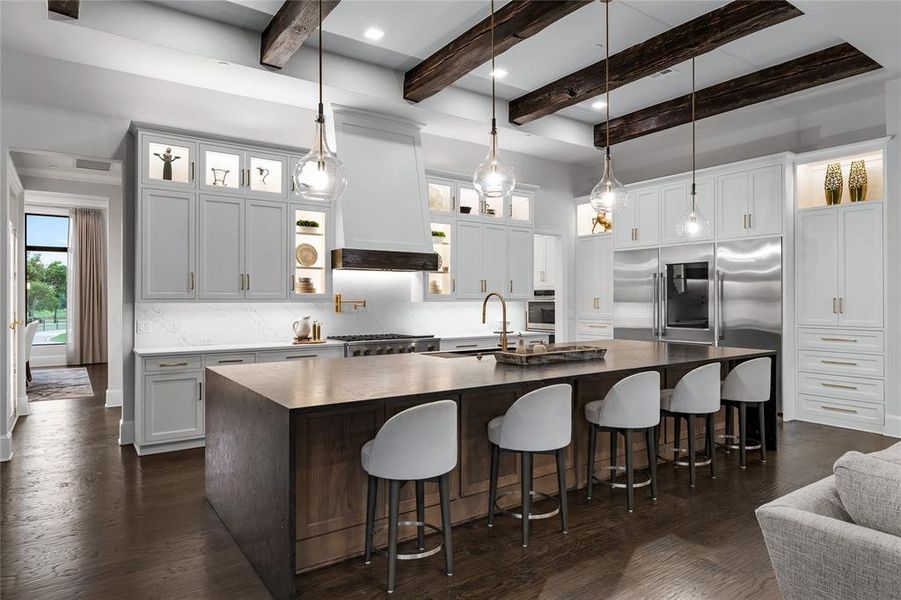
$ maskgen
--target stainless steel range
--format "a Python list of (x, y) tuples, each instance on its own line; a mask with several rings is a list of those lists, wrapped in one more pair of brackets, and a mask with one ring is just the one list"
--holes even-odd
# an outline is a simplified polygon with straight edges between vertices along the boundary
[(330, 336), (330, 339), (344, 341), (344, 356), (348, 357), (435, 351), (439, 350), (440, 339), (432, 335), (414, 335), (390, 333), (384, 334), (349, 335)]

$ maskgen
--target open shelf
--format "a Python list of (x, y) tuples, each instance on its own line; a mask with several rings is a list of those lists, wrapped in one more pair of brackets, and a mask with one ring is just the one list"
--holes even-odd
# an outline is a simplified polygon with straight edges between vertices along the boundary
[(851, 197), (848, 187), (848, 180), (851, 161), (864, 160), (867, 174), (867, 189), (865, 201), (875, 201), (882, 200), (884, 196), (884, 168), (882, 152), (876, 152), (870, 151), (852, 155), (839, 156), (826, 160), (797, 164), (796, 169), (797, 208), (801, 209), (827, 206), (824, 189), (827, 165), (838, 162), (841, 166), (842, 182), (842, 192), (840, 204), (851, 204)]

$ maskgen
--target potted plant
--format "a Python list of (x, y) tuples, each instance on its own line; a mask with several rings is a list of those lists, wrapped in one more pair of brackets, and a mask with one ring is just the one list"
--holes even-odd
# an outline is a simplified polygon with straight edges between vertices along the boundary
[(444, 231), (436, 230), (432, 230), (431, 233), (434, 242), (444, 242), (446, 238), (446, 234)]
[(319, 228), (320, 226), (318, 222), (310, 220), (305, 220), (301, 219), (296, 222), (297, 229), (298, 233), (316, 234), (319, 233)]

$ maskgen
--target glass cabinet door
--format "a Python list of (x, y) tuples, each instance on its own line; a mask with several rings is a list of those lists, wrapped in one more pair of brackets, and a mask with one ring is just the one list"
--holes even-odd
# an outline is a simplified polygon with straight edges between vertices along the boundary
[(503, 219), (505, 215), (504, 211), (505, 207), (505, 200), (502, 196), (497, 198), (485, 198), (482, 204), (482, 209), (481, 214), (485, 217), (492, 218)]
[(201, 156), (201, 173), (200, 182), (201, 188), (211, 191), (220, 192), (241, 192), (244, 183), (243, 160), (243, 152), (234, 148), (201, 144), (200, 150)]
[(328, 294), (327, 277), (330, 261), (328, 238), (329, 214), (328, 210), (316, 209), (303, 205), (293, 204), (291, 212), (293, 227), (291, 264), (292, 262), (291, 277), (293, 286), (292, 297), (305, 297)]
[(142, 183), (161, 187), (194, 188), (196, 144), (174, 137), (167, 137), (144, 134), (142, 147), (143, 155)]
[(455, 207), (454, 182), (438, 179), (428, 178), (428, 203), (430, 212), (434, 214), (453, 214)]
[(478, 193), (473, 187), (464, 185), (459, 185), (457, 198), (458, 204), (458, 211), (460, 215), (467, 216), (476, 217), (481, 214), (481, 202)]
[(510, 199), (510, 205), (508, 213), (510, 220), (521, 223), (532, 223), (533, 201), (533, 194), (523, 194), (513, 194)]
[(454, 293), (452, 274), (452, 239), (453, 227), (451, 223), (438, 223), (432, 222), (431, 226), (433, 250), (439, 255), (438, 271), (428, 273), (428, 277), (426, 293), (429, 298), (450, 297)]
[(284, 157), (259, 153), (248, 153), (248, 163), (245, 174), (247, 189), (253, 195), (263, 197), (283, 197), (285, 193), (285, 181), (286, 161)]

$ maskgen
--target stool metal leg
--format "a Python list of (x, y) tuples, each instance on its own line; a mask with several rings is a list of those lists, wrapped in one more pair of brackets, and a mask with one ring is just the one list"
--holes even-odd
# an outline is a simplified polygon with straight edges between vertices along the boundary
[(739, 446), (740, 468), (745, 469), (746, 467), (746, 444), (747, 446), (746, 429), (747, 422), (746, 415), (746, 403), (742, 402), (739, 405)]
[(681, 434), (681, 417), (678, 415), (673, 415), (674, 431), (674, 463), (680, 459), (682, 445)]
[(489, 501), (488, 526), (493, 528), (497, 493), (498, 465), (499, 461), (500, 449), (497, 445), (491, 444), (490, 476), (489, 491)]
[(446, 575), (451, 576), (453, 573), (453, 561), (451, 532), (452, 526), (450, 510), (449, 491), (449, 475), (445, 474), (439, 477), (439, 489), (444, 547)]
[(709, 413), (706, 418), (706, 440), (705, 442), (707, 454), (710, 460), (710, 470), (711, 478), (716, 479), (715, 436), (715, 413)]
[(657, 499), (656, 463), (657, 462), (656, 435), (657, 427), (646, 429), (646, 441), (650, 475), (651, 481), (651, 496), (653, 500)]
[(565, 458), (566, 448), (556, 450), (556, 456), (558, 483), (558, 489), (560, 505), (561, 529), (563, 533), (567, 533), (568, 529), (568, 519), (567, 496), (566, 475)]
[(397, 544), (398, 532), (399, 498), (400, 481), (395, 480), (391, 480), (389, 484), (389, 522), (388, 529), (389, 544), (388, 565), (388, 593), (393, 593), (395, 585), (396, 566), (398, 550)]
[(728, 404), (724, 404), (725, 412), (725, 424), (724, 449), (727, 454), (731, 452), (730, 444), (734, 437), (734, 426), (733, 419), (734, 415), (732, 406)]
[(765, 403), (758, 403), (760, 440), (759, 439), (760, 449), (760, 458), (762, 463), (766, 463), (766, 443), (765, 420)]
[(592, 496), (594, 478), (595, 460), (597, 440), (597, 428), (595, 424), (591, 423), (589, 425), (589, 430), (587, 466), (587, 477), (586, 496), (587, 500), (591, 500)]
[(611, 482), (615, 480), (617, 471), (617, 448), (619, 431), (610, 431), (610, 438), (609, 442), (610, 448), (610, 480)]
[(365, 558), (365, 564), (370, 564), (372, 555), (373, 535), (377, 498), (378, 479), (370, 474), (368, 480), (367, 513), (366, 521)]
[(634, 481), (633, 458), (633, 431), (630, 429), (624, 429), (625, 447), (625, 466), (627, 481), (627, 507), (630, 514), (634, 509)]
[(695, 420), (694, 415), (687, 415), (688, 448), (689, 478), (690, 487), (695, 487), (696, 478), (695, 439)]
[[(425, 516), (424, 487), (425, 483), (422, 479), (415, 482), (416, 494), (416, 503), (417, 521), (424, 524)], [(425, 528), (422, 524), (417, 527), (417, 535), (418, 549), (422, 552), (425, 548)]]
[(521, 541), (523, 548), (528, 546), (531, 505), (532, 471), (532, 452), (522, 452), (522, 469), (521, 484), (522, 506), (522, 537)]

